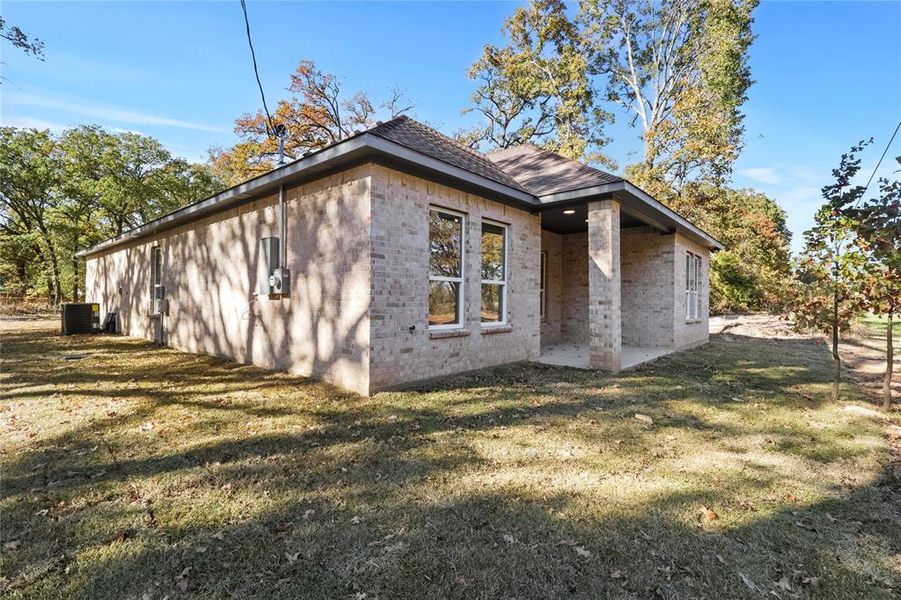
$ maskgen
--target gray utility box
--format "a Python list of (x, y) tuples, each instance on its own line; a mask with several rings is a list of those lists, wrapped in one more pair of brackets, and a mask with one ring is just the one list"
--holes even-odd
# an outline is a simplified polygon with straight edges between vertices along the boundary
[(287, 295), (290, 291), (290, 272), (280, 264), (280, 239), (275, 237), (260, 238), (259, 247), (259, 256), (257, 278), (257, 295)]

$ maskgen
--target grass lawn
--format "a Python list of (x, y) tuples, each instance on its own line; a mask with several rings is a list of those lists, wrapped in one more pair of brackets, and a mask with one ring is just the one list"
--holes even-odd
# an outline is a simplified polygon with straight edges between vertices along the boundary
[(31, 598), (296, 597), (349, 598), (609, 597), (664, 598), (890, 598), (901, 592), (901, 478), (891, 465), (885, 418), (849, 383), (842, 403), (829, 402), (831, 361), (824, 347), (798, 340), (774, 341), (722, 334), (706, 346), (618, 376), (525, 363), (447, 378), (415, 390), (362, 398), (313, 381), (182, 353), (123, 337), (59, 337), (53, 321), (5, 323), (0, 382), (0, 537), (0, 595)]

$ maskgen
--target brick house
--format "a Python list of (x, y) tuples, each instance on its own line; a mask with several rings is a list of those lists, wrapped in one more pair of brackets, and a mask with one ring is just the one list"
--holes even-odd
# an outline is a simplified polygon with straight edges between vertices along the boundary
[(86, 250), (86, 300), (100, 303), (102, 313), (116, 312), (122, 333), (152, 339), (184, 351), (207, 354), (318, 378), (364, 394), (426, 378), (522, 360), (616, 371), (647, 359), (708, 341), (708, 256), (721, 246), (715, 239), (623, 179), (528, 145), (482, 155), (407, 117), (397, 117)]

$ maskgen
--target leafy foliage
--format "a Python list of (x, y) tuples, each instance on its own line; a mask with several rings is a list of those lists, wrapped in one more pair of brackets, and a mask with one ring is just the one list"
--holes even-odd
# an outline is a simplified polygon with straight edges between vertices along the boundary
[(644, 150), (642, 160), (625, 168), (625, 177), (724, 241), (726, 249), (713, 260), (711, 305), (714, 311), (757, 310), (782, 305), (790, 270), (785, 212), (771, 199), (753, 191), (728, 188), (732, 167), (741, 150), (744, 130), (741, 109), (752, 82), (747, 54), (754, 37), (750, 29), (757, 0), (582, 0), (572, 16), (559, 0), (535, 0), (516, 10), (503, 27), (508, 43), (500, 48), (486, 44), (481, 58), (471, 67), (470, 76), (479, 81), (470, 110), (484, 115), (487, 125), (458, 133), (457, 139), (473, 147), (506, 147), (531, 141), (569, 157), (615, 166), (600, 153), (607, 141), (603, 127), (614, 118), (609, 108), (617, 107), (629, 117), (632, 125), (640, 124)]
[(7, 40), (14, 47), (43, 61), (44, 59), (44, 44), (41, 40), (29, 35), (17, 26), (9, 25), (4, 18), (0, 15), (0, 38)]
[(76, 253), (103, 239), (116, 235), (193, 201), (210, 195), (223, 187), (206, 167), (174, 157), (154, 138), (131, 133), (112, 134), (97, 126), (80, 126), (55, 135), (48, 131), (0, 127), (0, 167), (5, 175), (0, 180), (0, 274), (7, 290), (17, 295), (45, 293), (52, 302), (78, 297), (82, 277)]
[(504, 148), (525, 143), (536, 143), (570, 158), (594, 160), (612, 166), (613, 162), (598, 152), (609, 141), (603, 134), (603, 125), (611, 119), (611, 115), (598, 106), (589, 77), (588, 66), (577, 25), (567, 17), (565, 4), (560, 0), (535, 0), (526, 7), (517, 9), (505, 22), (503, 32), (510, 42), (502, 48), (486, 44), (481, 58), (470, 67), (469, 76), (480, 83), (472, 98), (473, 105), (465, 112), (476, 111), (486, 118), (486, 126), (460, 134), (468, 145), (484, 142), (490, 147)]
[(838, 350), (840, 332), (848, 330), (854, 316), (860, 313), (862, 306), (860, 291), (867, 257), (855, 243), (855, 233), (860, 222), (846, 209), (857, 204), (865, 192), (864, 186), (850, 184), (861, 168), (859, 154), (869, 142), (862, 141), (843, 154), (838, 168), (833, 170), (834, 182), (822, 188), (822, 196), (826, 201), (816, 213), (814, 227), (805, 232), (805, 249), (798, 261), (797, 270), (798, 286), (793, 307), (794, 318), (799, 327), (824, 331), (831, 334), (835, 369), (833, 398), (837, 400), (841, 371), (841, 361)]
[[(346, 96), (341, 80), (336, 76), (320, 70), (313, 61), (302, 60), (290, 78), (289, 97), (279, 101), (272, 116), (273, 122), (286, 128), (285, 149), (287, 154), (294, 157), (323, 147), (345, 138), (355, 130), (367, 127), (379, 111), (391, 118), (407, 112), (414, 107), (406, 101), (404, 93), (397, 88), (392, 89), (388, 98), (376, 108), (363, 90)], [(242, 140), (230, 149), (214, 147), (209, 150), (209, 158), (213, 173), (229, 185), (234, 185), (266, 172), (277, 166), (278, 140), (273, 134), (268, 118), (261, 110), (252, 115), (246, 114), (235, 120), (235, 132)]]
[[(868, 201), (859, 208), (856, 203), (844, 209), (844, 213), (857, 222), (856, 243), (864, 255), (861, 283), (862, 299), (866, 308), (874, 314), (886, 316), (888, 322), (886, 338), (886, 368), (883, 387), (884, 402), (883, 406), (887, 411), (892, 404), (891, 386), (893, 367), (893, 342), (892, 327), (893, 319), (901, 307), (901, 239), (901, 181), (884, 178), (879, 181), (879, 197)], [(896, 162), (901, 163), (901, 157), (896, 157)]]

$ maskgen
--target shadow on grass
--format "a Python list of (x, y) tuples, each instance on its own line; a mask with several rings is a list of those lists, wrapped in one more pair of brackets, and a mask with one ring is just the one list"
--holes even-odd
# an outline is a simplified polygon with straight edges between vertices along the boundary
[[(790, 342), (766, 343), (724, 335), (698, 351), (676, 355), (614, 378), (588, 371), (521, 364), (445, 378), (408, 391), (362, 398), (304, 379), (172, 352), (122, 338), (87, 338), (64, 344), (56, 337), (5, 338), (5, 349), (11, 356), (2, 402), (41, 403), (50, 385), (78, 404), (99, 397), (120, 402), (115, 409), (16, 449), (3, 463), (4, 539), (23, 539), (23, 548), (5, 557), (8, 593), (32, 597), (159, 597), (192, 594), (207, 597), (530, 597), (758, 597), (771, 593), (817, 597), (891, 597), (893, 553), (898, 554), (901, 496), (897, 481), (886, 471), (815, 502), (774, 498), (766, 510), (736, 506), (752, 490), (778, 487), (784, 474), (748, 460), (742, 470), (717, 472), (625, 502), (617, 490), (621, 481), (640, 486), (655, 478), (661, 440), (668, 436), (736, 444), (753, 437), (772, 438), (774, 452), (837, 464), (862, 455), (845, 436), (859, 434), (851, 425), (825, 433), (810, 429), (789, 430), (769, 415), (779, 410), (803, 412), (828, 409), (829, 363), (820, 350)], [(488, 445), (522, 430), (529, 432), (500, 447), (506, 454), (546, 440), (581, 444), (591, 452), (574, 468), (562, 458), (558, 466), (566, 492), (537, 484), (554, 478), (555, 461), (508, 458)], [(34, 360), (64, 347), (94, 352), (76, 372), (43, 370)], [(740, 518), (699, 523), (695, 514), (699, 505), (717, 505), (722, 512), (744, 511)], [(654, 417), (653, 430), (638, 429), (632, 416), (637, 411)], [(522, 475), (548, 462), (535, 480)], [(153, 430), (141, 431), (141, 424), (157, 420)], [(816, 445), (819, 460), (806, 450)]]

